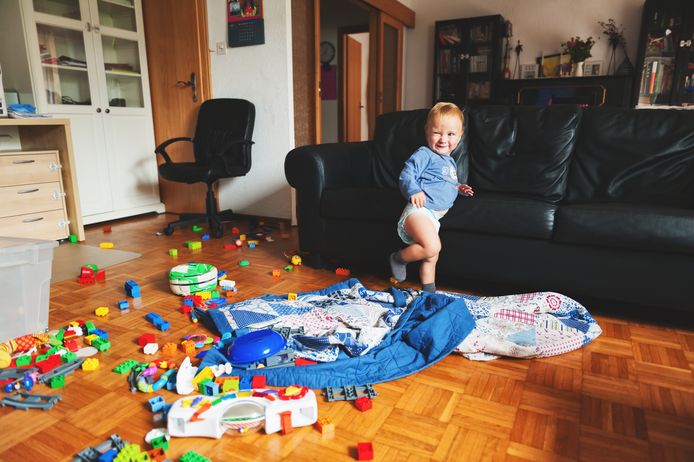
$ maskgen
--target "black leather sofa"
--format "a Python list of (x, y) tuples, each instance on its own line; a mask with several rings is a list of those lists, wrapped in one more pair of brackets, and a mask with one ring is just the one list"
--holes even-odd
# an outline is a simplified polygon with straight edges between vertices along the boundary
[[(584, 297), (655, 307), (691, 310), (694, 302), (694, 111), (603, 108), (490, 106), (466, 110), (465, 136), (454, 153), (460, 181), (473, 185), (476, 193), (472, 198), (460, 197), (441, 223), (442, 249), (436, 279), (449, 285), (471, 288), (479, 281), (521, 291), (534, 290), (559, 291), (580, 300)], [(396, 186), (402, 165), (415, 148), (425, 143), (423, 130), (427, 109), (384, 114), (378, 117), (373, 141), (305, 146), (292, 150), (285, 159), (286, 178), (296, 190), (300, 247), (316, 264), (328, 257), (347, 264), (369, 263), (374, 270), (387, 272), (387, 255), (402, 246), (394, 227), (405, 203)], [(408, 279), (418, 281), (416, 269), (409, 267)]]

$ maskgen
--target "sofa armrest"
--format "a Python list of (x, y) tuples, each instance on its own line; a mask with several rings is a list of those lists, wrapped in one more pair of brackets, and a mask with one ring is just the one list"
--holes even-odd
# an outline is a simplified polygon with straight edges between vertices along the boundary
[(309, 189), (319, 193), (324, 189), (358, 187), (369, 184), (371, 177), (371, 165), (374, 147), (372, 141), (336, 143), (302, 146), (289, 152), (285, 160), (285, 175), (290, 185), (299, 191)]
[(285, 160), (285, 175), (290, 185), (296, 189), (297, 204), (296, 208), (299, 230), (299, 244), (302, 251), (314, 254), (319, 258), (323, 247), (324, 223), (319, 212), (323, 191), (327, 189), (355, 188), (370, 185), (373, 154), (375, 148), (372, 140), (363, 142), (337, 143), (318, 145), (311, 145), (299, 147), (289, 152)]

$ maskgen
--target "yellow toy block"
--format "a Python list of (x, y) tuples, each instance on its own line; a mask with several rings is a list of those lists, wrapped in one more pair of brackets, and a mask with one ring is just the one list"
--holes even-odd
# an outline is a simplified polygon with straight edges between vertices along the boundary
[(96, 358), (87, 358), (82, 364), (81, 368), (85, 371), (94, 371), (99, 368), (99, 360)]
[(84, 337), (84, 342), (91, 346), (93, 341), (98, 338), (99, 338), (99, 336), (95, 334), (92, 334)]
[(103, 249), (110, 249), (114, 248), (114, 244), (111, 242), (103, 242), (99, 244), (99, 247)]
[(208, 300), (212, 298), (211, 293), (210, 291), (199, 291), (201, 292), (197, 292), (194, 294), (201, 297), (203, 301), (206, 300)]
[(296, 255), (293, 255), (291, 259), (291, 264), (297, 266), (303, 265), (302, 264), (302, 260), (300, 256)]
[(206, 367), (197, 373), (197, 374), (193, 379), (193, 385), (197, 388), (200, 382), (204, 381), (202, 380), (210, 379), (214, 380), (214, 374), (210, 367)]
[(109, 308), (104, 306), (100, 307), (98, 307), (95, 311), (95, 315), (98, 316), (102, 317), (108, 315), (109, 313)]
[(246, 234), (242, 234), (239, 236), (239, 240), (244, 241), (246, 240)]
[(238, 376), (232, 376), (230, 377), (217, 378), (216, 382), (219, 383), (221, 382), (221, 389), (223, 393), (230, 391), (237, 391), (239, 388), (239, 380), (240, 380)]
[(248, 239), (247, 244), (252, 244), (257, 246), (259, 243), (259, 241), (257, 240), (249, 240)]
[(288, 293), (288, 300), (297, 300), (297, 294), (295, 293)]

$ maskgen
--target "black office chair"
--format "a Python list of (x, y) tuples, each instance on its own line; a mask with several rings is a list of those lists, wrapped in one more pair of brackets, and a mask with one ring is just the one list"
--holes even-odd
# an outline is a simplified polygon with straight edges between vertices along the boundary
[[(194, 225), (207, 219), (210, 234), (217, 238), (223, 236), (223, 223), (232, 220), (233, 214), (232, 210), (218, 211), (217, 202), (213, 186), (219, 179), (246, 175), (251, 167), (251, 150), (255, 113), (255, 106), (248, 101), (240, 99), (212, 99), (204, 102), (200, 107), (194, 138), (182, 137), (172, 138), (160, 144), (154, 151), (166, 160), (158, 168), (160, 176), (171, 181), (191, 184), (199, 182), (207, 183), (206, 213), (181, 213), (179, 220), (169, 223), (164, 230), (164, 234), (171, 235), (175, 228)], [(166, 151), (167, 146), (179, 141), (193, 142), (195, 162), (173, 162)]]

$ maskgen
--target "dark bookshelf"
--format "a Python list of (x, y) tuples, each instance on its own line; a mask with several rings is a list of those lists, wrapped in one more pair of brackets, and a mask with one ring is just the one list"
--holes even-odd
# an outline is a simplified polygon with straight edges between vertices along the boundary
[(497, 97), (497, 87), (502, 75), (502, 42), (504, 31), (504, 18), (500, 15), (487, 16), (439, 21), (435, 23), (433, 102), (448, 101), (467, 106), (494, 102)]
[(691, 0), (647, 0), (644, 5), (642, 23), (639, 38), (636, 66), (636, 77), (632, 98), (632, 104), (642, 106), (694, 106), (694, 5)]

